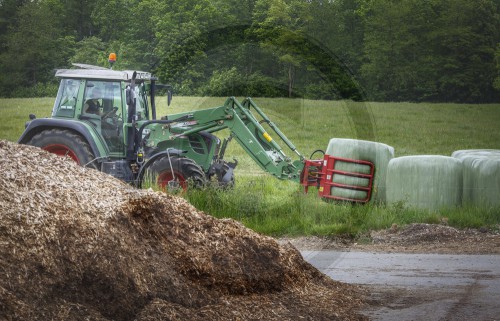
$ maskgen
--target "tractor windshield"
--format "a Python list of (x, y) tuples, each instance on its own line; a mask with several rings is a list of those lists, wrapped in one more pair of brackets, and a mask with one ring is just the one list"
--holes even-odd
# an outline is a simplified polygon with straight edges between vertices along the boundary
[(56, 100), (53, 108), (52, 115), (54, 117), (67, 117), (71, 118), (74, 117), (80, 81), (73, 79), (62, 79), (59, 88)]

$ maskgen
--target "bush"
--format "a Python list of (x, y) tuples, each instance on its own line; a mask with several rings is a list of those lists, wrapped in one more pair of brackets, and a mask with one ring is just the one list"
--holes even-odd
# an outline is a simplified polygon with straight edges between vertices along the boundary
[(287, 95), (286, 88), (284, 88), (273, 78), (266, 76), (259, 72), (256, 72), (247, 76), (241, 74), (236, 67), (232, 67), (232, 68), (219, 71), (214, 71), (206, 86), (202, 87), (202, 94), (206, 96), (249, 96), (272, 97), (279, 97)]

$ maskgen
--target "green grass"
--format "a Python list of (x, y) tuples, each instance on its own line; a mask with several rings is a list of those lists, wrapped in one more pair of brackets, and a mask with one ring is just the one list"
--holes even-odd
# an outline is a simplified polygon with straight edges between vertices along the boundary
[(449, 225), (461, 228), (470, 228), (486, 227), (497, 229), (500, 222), (500, 208), (473, 208), (469, 207), (448, 209), (444, 209), (440, 211), (430, 211), (405, 208), (404, 204), (384, 205), (371, 204), (365, 205), (354, 205), (347, 203), (330, 203), (320, 200), (313, 189), (306, 195), (298, 184), (286, 181), (278, 181), (264, 175), (256, 176), (244, 175), (237, 177), (238, 183), (232, 190), (220, 190), (212, 188), (207, 188), (203, 190), (191, 190), (185, 197), (195, 206), (219, 218), (232, 218), (257, 231), (268, 235), (279, 236), (317, 235), (326, 236), (343, 234), (353, 237), (366, 234), (368, 231), (389, 228), (393, 223), (401, 226), (412, 223), (440, 223), (446, 220)]
[[(330, 138), (351, 138), (378, 141), (395, 147), (395, 156), (432, 154), (449, 156), (453, 151), (463, 149), (498, 149), (500, 140), (500, 104), (479, 105), (469, 104), (360, 103), (348, 101), (313, 101), (309, 100), (256, 98), (255, 101), (308, 159), (315, 149), (326, 149)], [(500, 221), (500, 209), (476, 208), (465, 207), (432, 212), (405, 209), (404, 204), (388, 206), (379, 205), (355, 206), (344, 204), (331, 204), (319, 200), (312, 188), (309, 194), (304, 194), (299, 184), (278, 180), (264, 173), (234, 140), (226, 153), (226, 159), (237, 158), (240, 162), (235, 172), (237, 185), (231, 190), (221, 191), (214, 189), (191, 191), (185, 197), (197, 207), (217, 217), (230, 217), (238, 220), (254, 230), (271, 235), (332, 235), (336, 234), (361, 235), (369, 230), (387, 228), (394, 223), (401, 225), (417, 222), (436, 223), (447, 220), (450, 225), (458, 227), (488, 227), (498, 229)], [(40, 117), (51, 115), (53, 98), (34, 99), (0, 99), (0, 111), (4, 120), (0, 126), (0, 139), (16, 141), (22, 133), (29, 114), (34, 113)], [(172, 104), (168, 109), (164, 99), (158, 100), (159, 116), (191, 110), (219, 106), (224, 103), (225, 98), (174, 97)], [(289, 156), (294, 155), (279, 142)], [(224, 132), (222, 138), (229, 133)]]
[(15, 142), (19, 139), (24, 129), (25, 122), (29, 120), (28, 116), (32, 113), (39, 117), (49, 117), (54, 103), (54, 98), (17, 98), (13, 99), (0, 99), (0, 114), (2, 118), (0, 126), (0, 139), (3, 139)]

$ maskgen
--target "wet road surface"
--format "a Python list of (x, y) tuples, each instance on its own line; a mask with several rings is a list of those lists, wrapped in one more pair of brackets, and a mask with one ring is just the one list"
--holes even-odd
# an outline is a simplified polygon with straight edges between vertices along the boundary
[(439, 320), (500, 320), (500, 255), (464, 255), (352, 252), (326, 251), (301, 251), (304, 259), (334, 280), (368, 286), (370, 294), (368, 300), (369, 306), (362, 312), (373, 320), (424, 320), (428, 321)]

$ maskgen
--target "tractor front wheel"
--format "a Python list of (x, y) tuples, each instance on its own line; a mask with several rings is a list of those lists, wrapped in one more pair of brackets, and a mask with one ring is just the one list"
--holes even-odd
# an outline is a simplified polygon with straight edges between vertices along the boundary
[(153, 164), (146, 169), (146, 179), (150, 179), (152, 183), (156, 185), (163, 190), (181, 188), (185, 191), (187, 190), (189, 186), (198, 187), (204, 186), (206, 182), (205, 174), (199, 165), (195, 163), (192, 159), (179, 157), (163, 157), (153, 162)]
[(235, 184), (234, 170), (234, 165), (230, 166), (228, 162), (224, 161), (215, 164), (215, 169), (209, 173), (209, 179), (211, 183), (215, 183), (217, 187), (224, 189), (229, 188), (233, 188)]
[(96, 164), (92, 162), (95, 157), (88, 143), (79, 135), (71, 131), (60, 129), (52, 129), (43, 131), (34, 135), (28, 143), (28, 145), (39, 147), (51, 153), (65, 157), (69, 157), (79, 165), (91, 168), (97, 169)]

